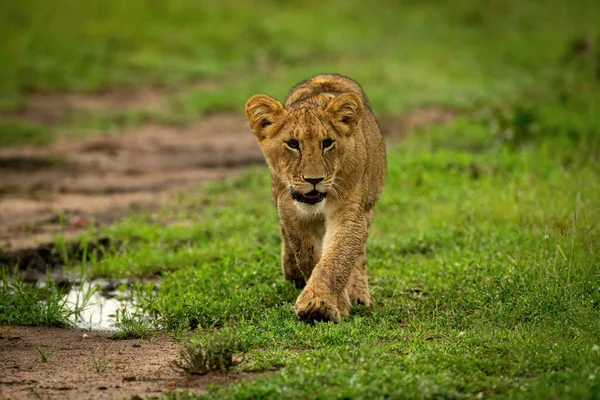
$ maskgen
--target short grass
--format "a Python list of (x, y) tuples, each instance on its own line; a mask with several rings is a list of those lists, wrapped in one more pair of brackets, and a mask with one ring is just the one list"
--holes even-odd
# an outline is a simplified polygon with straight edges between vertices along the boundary
[[(527, 87), (534, 89), (547, 85), (555, 74), (557, 62), (568, 62), (581, 42), (599, 35), (600, 9), (595, 0), (490, 1), (483, 4), (475, 0), (453, 2), (440, 0), (422, 1), (371, 1), (367, 7), (361, 1), (260, 1), (191, 2), (184, 0), (157, 1), (133, 0), (125, 2), (94, 0), (86, 2), (25, 0), (0, 4), (0, 59), (12, 61), (0, 64), (0, 110), (15, 111), (24, 105), (28, 93), (126, 91), (142, 85), (157, 85), (179, 89), (169, 97), (168, 108), (154, 111), (135, 109), (76, 113), (54, 130), (54, 134), (72, 133), (77, 135), (104, 130), (119, 131), (119, 127), (151, 121), (162, 123), (185, 123), (209, 112), (240, 111), (249, 96), (258, 92), (265, 92), (282, 99), (292, 85), (316, 73), (337, 72), (351, 76), (363, 84), (379, 112), (395, 113), (431, 103), (460, 109), (513, 99)], [(0, 131), (12, 130), (19, 136), (14, 124)], [(10, 144), (14, 141), (0, 140), (0, 144)]]
[(32, 145), (41, 146), (52, 142), (53, 136), (50, 129), (40, 124), (15, 120), (0, 121), (0, 147), (11, 146)]
[[(235, 351), (242, 354), (243, 363), (234, 368), (245, 371), (274, 371), (255, 380), (211, 389), (202, 398), (469, 398), (473, 397), (542, 398), (595, 398), (600, 390), (600, 207), (600, 121), (595, 112), (599, 103), (598, 86), (585, 76), (556, 83), (562, 90), (553, 97), (522, 101), (411, 135), (388, 151), (388, 179), (378, 204), (368, 245), (371, 290), (375, 303), (371, 308), (357, 307), (341, 324), (319, 323), (311, 325), (298, 321), (291, 307), (300, 292), (280, 276), (277, 214), (270, 202), (269, 175), (265, 169), (254, 169), (241, 178), (206, 185), (199, 194), (187, 196), (160, 213), (132, 217), (105, 232), (122, 245), (87, 265), (95, 275), (119, 277), (162, 277), (158, 293), (141, 283), (136, 290), (136, 301), (150, 325), (193, 340), (209, 340), (224, 328), (235, 335)], [(197, 398), (189, 394), (172, 395), (178, 398)]]
[(65, 295), (49, 276), (44, 285), (35, 287), (24, 283), (16, 277), (10, 277), (6, 270), (0, 270), (0, 325), (19, 325), (40, 326), (73, 327), (73, 319), (86, 305), (84, 300), (78, 304), (69, 304)]
[(119, 339), (123, 340), (130, 339), (152, 339), (154, 331), (152, 327), (146, 320), (145, 322), (143, 313), (133, 313), (126, 309), (118, 309), (115, 316), (116, 326), (116, 332), (111, 336), (115, 339)]

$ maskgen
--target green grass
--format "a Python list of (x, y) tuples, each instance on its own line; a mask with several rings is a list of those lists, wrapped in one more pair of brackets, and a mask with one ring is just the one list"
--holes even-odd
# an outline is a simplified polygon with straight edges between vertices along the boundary
[[(181, 338), (193, 329), (195, 340), (211, 341), (222, 327), (235, 335), (235, 350), (243, 353), (243, 363), (234, 368), (244, 371), (273, 371), (253, 381), (211, 388), (203, 397), (212, 398), (384, 398), (469, 398), (478, 396), (508, 398), (595, 398), (600, 388), (600, 233), (600, 119), (596, 116), (599, 84), (580, 74), (578, 78), (556, 82), (563, 90), (552, 97), (521, 100), (409, 136), (403, 143), (388, 149), (388, 179), (376, 211), (368, 245), (373, 307), (357, 307), (341, 324), (319, 323), (311, 325), (298, 321), (291, 307), (300, 292), (280, 276), (278, 218), (270, 200), (269, 175), (265, 169), (253, 169), (241, 178), (205, 185), (198, 194), (186, 196), (160, 213), (133, 216), (104, 232), (120, 247), (87, 264), (94, 275), (113, 277), (162, 277), (158, 294), (151, 285), (138, 285), (135, 298), (150, 327), (166, 330)], [(170, 394), (178, 398), (199, 397)]]
[(113, 338), (122, 340), (131, 339), (152, 339), (154, 332), (151, 326), (145, 321), (143, 316), (138, 313), (132, 313), (124, 308), (116, 311), (116, 331), (112, 336)]
[(17, 146), (29, 144), (40, 146), (45, 145), (51, 142), (53, 138), (49, 129), (42, 125), (38, 124), (12, 120), (12, 121), (0, 121), (0, 146)]
[(68, 304), (67, 299), (54, 282), (48, 277), (44, 286), (34, 286), (24, 283), (16, 277), (9, 277), (7, 270), (0, 270), (0, 325), (19, 325), (40, 326), (73, 327), (72, 319), (86, 306), (85, 301), (79, 304)]
[(46, 362), (51, 358), (53, 357), (53, 351), (48, 347), (41, 347), (37, 345), (33, 348), (38, 352), (38, 360), (42, 362)]
[(533, 90), (547, 86), (557, 70), (556, 65), (577, 56), (572, 50), (574, 43), (599, 34), (600, 9), (594, 0), (582, 0), (568, 3), (561, 0), (489, 2), (484, 6), (474, 0), (455, 2), (437, 0), (418, 2), (408, 0), (396, 2), (378, 0), (366, 7), (361, 1), (222, 2), (154, 1), (133, 0), (126, 2), (92, 0), (84, 3), (61, 0), (50, 3), (35, 0), (0, 4), (0, 58), (12, 61), (0, 65), (0, 110), (19, 109), (30, 92), (96, 92), (113, 89), (126, 91), (141, 85), (160, 85), (177, 89), (170, 97), (166, 109), (152, 111), (135, 109), (76, 113), (60, 124), (57, 133), (108, 130), (125, 125), (154, 121), (161, 123), (185, 123), (207, 112), (241, 110), (248, 97), (257, 92), (266, 92), (282, 99), (292, 85), (313, 74), (332, 71), (348, 75), (363, 84), (379, 112), (397, 113), (411, 108), (432, 103), (460, 109), (514, 99), (527, 87)]

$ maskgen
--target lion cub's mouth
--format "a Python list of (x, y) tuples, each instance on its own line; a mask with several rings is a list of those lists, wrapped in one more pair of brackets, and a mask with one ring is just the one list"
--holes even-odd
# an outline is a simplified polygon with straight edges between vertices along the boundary
[(297, 201), (309, 204), (315, 204), (325, 199), (327, 193), (322, 193), (316, 190), (310, 192), (305, 194), (302, 194), (296, 191), (292, 187), (291, 192), (292, 198)]

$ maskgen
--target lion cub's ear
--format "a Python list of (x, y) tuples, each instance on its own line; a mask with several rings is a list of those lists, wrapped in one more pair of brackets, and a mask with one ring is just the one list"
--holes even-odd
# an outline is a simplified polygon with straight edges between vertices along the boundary
[(335, 127), (345, 134), (350, 135), (353, 133), (357, 125), (361, 120), (364, 108), (362, 101), (355, 93), (344, 93), (337, 97), (329, 103), (325, 111), (325, 112), (331, 119)]
[(269, 127), (279, 120), (284, 112), (283, 106), (275, 99), (267, 95), (262, 94), (253, 95), (253, 96), (246, 102), (245, 111), (246, 118), (250, 125), (255, 135), (259, 141), (264, 140), (268, 134)]

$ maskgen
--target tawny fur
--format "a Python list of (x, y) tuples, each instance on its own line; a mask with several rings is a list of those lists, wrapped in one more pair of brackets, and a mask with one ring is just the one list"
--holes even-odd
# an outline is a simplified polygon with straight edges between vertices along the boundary
[[(303, 289), (294, 307), (300, 319), (340, 321), (341, 316), (349, 314), (352, 301), (370, 305), (371, 301), (367, 280), (366, 243), (374, 206), (383, 186), (386, 168), (384, 141), (366, 96), (359, 85), (351, 79), (338, 75), (318, 75), (300, 83), (292, 89), (283, 105), (269, 96), (262, 94), (253, 95), (246, 104), (246, 117), (261, 147), (272, 175), (272, 193), (280, 219), (282, 247), (282, 271), (285, 278)], [(325, 200), (316, 204), (301, 203), (292, 198), (291, 189), (304, 195), (315, 189), (326, 194)], [(291, 139), (297, 140), (300, 148), (296, 149), (289, 145)], [(324, 139), (334, 140), (330, 148), (324, 148)], [(323, 178), (316, 186), (305, 179)]]

